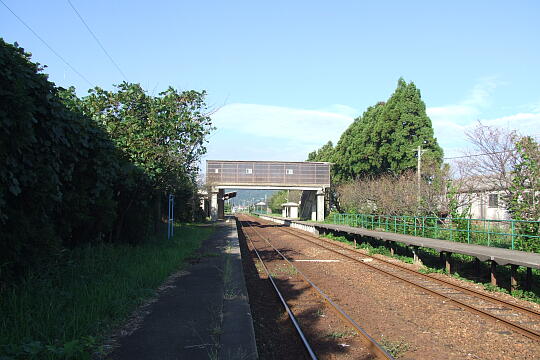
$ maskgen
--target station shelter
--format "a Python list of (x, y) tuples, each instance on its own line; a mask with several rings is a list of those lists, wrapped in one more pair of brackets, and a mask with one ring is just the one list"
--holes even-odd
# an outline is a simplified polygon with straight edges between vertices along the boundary
[(281, 205), (282, 207), (282, 217), (286, 218), (297, 219), (299, 213), (298, 208), (299, 210), (299, 204), (294, 202), (288, 202)]

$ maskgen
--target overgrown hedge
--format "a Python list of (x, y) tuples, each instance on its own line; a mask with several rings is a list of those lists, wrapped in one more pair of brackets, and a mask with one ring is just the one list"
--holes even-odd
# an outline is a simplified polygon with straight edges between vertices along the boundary
[[(112, 132), (108, 125), (122, 126), (133, 123), (134, 115), (119, 113), (125, 117), (107, 118), (107, 108), (90, 96), (79, 100), (72, 89), (67, 90), (56, 87), (43, 72), (39, 64), (31, 62), (30, 55), (17, 45), (7, 44), (0, 38), (0, 279), (4, 285), (32, 267), (45, 266), (65, 249), (82, 244), (96, 242), (142, 242), (154, 231), (163, 217), (165, 197), (168, 192), (176, 193), (179, 198), (177, 214), (191, 218), (191, 209), (186, 206), (196, 190), (194, 179), (196, 170), (192, 165), (204, 151), (203, 139), (210, 129), (209, 119), (201, 115), (204, 93), (195, 93), (196, 103), (188, 99), (183, 104), (192, 107), (186, 111), (184, 106), (181, 121), (178, 113), (168, 111), (170, 128), (157, 135), (175, 139), (182, 135), (198, 147), (189, 161), (182, 161), (179, 153), (160, 145), (146, 133), (152, 126), (132, 126), (122, 132)], [(111, 98), (123, 109), (130, 108), (113, 96), (127, 95), (146, 96), (140, 86), (124, 83), (118, 92), (107, 92), (97, 88), (93, 90)], [(179, 130), (175, 133), (166, 132), (174, 127), (173, 121), (195, 122), (192, 128)], [(166, 96), (155, 98), (147, 96), (146, 102), (154, 107), (159, 102), (163, 108), (152, 112), (162, 114)], [(126, 143), (126, 139), (137, 139), (149, 149), (146, 153), (130, 143)], [(172, 102), (185, 94), (170, 89), (168, 95), (177, 97)], [(146, 119), (151, 111), (143, 109), (139, 114)], [(138, 106), (138, 101), (128, 97), (124, 100)], [(178, 100), (174, 105), (177, 110), (180, 106)], [(170, 165), (168, 169), (163, 168), (164, 162)], [(177, 150), (182, 143), (178, 139)]]

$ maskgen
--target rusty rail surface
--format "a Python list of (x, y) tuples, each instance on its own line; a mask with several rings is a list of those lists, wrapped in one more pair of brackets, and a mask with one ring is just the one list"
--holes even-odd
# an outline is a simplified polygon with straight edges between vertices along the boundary
[[(465, 295), (469, 295), (487, 302), (490, 302), (505, 307), (502, 309), (497, 309), (489, 308), (492, 310), (507, 311), (506, 307), (527, 316), (534, 318), (540, 324), (540, 312), (520, 305), (510, 303), (503, 300), (491, 297), (475, 290), (469, 289), (447, 281), (423, 274), (405, 267), (380, 258), (365, 254), (353, 249), (348, 248), (343, 245), (311, 236), (300, 235), (294, 230), (286, 230), (282, 227), (276, 227), (280, 230), (284, 232), (310, 242), (327, 250), (338, 254), (377, 271), (401, 280), (432, 294), (443, 298), (451, 302), (460, 307), (465, 308), (483, 317), (501, 322), (515, 331), (531, 339), (538, 341), (540, 340), (540, 332), (526, 327), (518, 323), (510, 321), (500, 316), (491, 313), (486, 309), (469, 304), (464, 301), (448, 295), (442, 292), (430, 288), (426, 285), (421, 284), (396, 273), (388, 268), (398, 269), (398, 270), (430, 282), (439, 284), (461, 292)], [(312, 240), (312, 238), (353, 253), (364, 258), (369, 258), (381, 263), (388, 267), (385, 269), (371, 263), (365, 262), (358, 258), (341, 252), (323, 245)]]
[[(267, 238), (248, 222), (243, 222), (240, 220), (241, 226), (245, 223), (263, 240), (279, 254), (290, 266), (294, 268), (297, 273), (316, 291), (318, 295), (326, 301), (338, 314), (345, 321), (357, 331), (361, 335), (361, 339), (373, 356), (378, 359), (386, 359), (393, 360), (394, 358), (383, 348), (357, 323), (338, 305), (333, 301), (318, 287), (302, 272), (280, 251), (271, 244)], [(264, 264), (255, 247), (251, 239), (244, 233), (244, 234), (249, 240), (257, 254), (258, 257), (270, 277), (268, 270)], [(272, 279), (272, 283), (275, 287), (275, 284)]]
[(311, 358), (316, 360), (317, 358), (298, 322), (292, 311), (286, 302), (284, 298), (276, 284), (270, 272), (264, 263), (251, 238), (249, 235), (242, 231), (244, 237), (249, 240), (255, 253), (258, 258), (270, 281), (274, 289), (286, 311), (292, 323), (300, 337), (303, 344), (306, 350)]

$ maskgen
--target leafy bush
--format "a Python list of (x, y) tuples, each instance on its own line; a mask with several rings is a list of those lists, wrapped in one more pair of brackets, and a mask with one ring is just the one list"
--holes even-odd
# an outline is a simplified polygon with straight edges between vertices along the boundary
[(114, 147), (107, 134), (88, 118), (64, 105), (59, 89), (41, 73), (39, 64), (30, 63), (30, 55), (16, 45), (8, 45), (0, 39), (0, 91), (2, 99), (2, 109), (0, 113), (0, 205), (0, 224), (2, 228), (2, 241), (0, 245), (0, 275), (5, 279), (21, 272), (29, 266), (59, 253), (63, 246), (99, 239), (101, 235), (110, 232), (116, 209), (112, 185), (118, 174)]
[(138, 84), (121, 83), (114, 92), (95, 88), (88, 96), (81, 99), (75, 95), (75, 90), (58, 88), (41, 72), (44, 68), (30, 61), (30, 55), (17, 45), (10, 45), (0, 39), (0, 179), (0, 225), (2, 229), (0, 247), (0, 289), (32, 267), (55, 261), (66, 247), (72, 248), (87, 243), (112, 242), (141, 243), (158, 230), (162, 221), (168, 193), (174, 193), (177, 199), (175, 213), (179, 219), (192, 220), (195, 207), (186, 204), (198, 204), (195, 179), (197, 172), (197, 162), (205, 151), (205, 137), (212, 130), (210, 119), (205, 113), (204, 92), (190, 91), (179, 92), (171, 88), (155, 97), (147, 95)]

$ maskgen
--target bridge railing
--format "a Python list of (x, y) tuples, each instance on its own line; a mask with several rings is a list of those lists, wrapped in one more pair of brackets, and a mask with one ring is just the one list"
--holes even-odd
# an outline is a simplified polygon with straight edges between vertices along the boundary
[(466, 218), (445, 218), (425, 216), (400, 216), (365, 214), (346, 214), (334, 213), (329, 220), (334, 224), (342, 224), (355, 227), (360, 227), (372, 230), (398, 233), (432, 238), (466, 243), (535, 252), (540, 252), (540, 221), (508, 220), (497, 220)]

